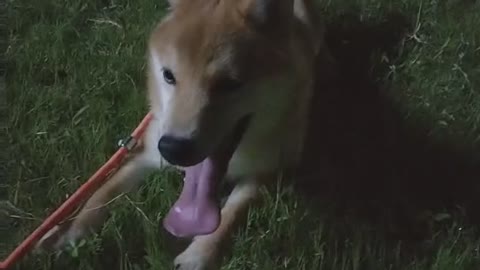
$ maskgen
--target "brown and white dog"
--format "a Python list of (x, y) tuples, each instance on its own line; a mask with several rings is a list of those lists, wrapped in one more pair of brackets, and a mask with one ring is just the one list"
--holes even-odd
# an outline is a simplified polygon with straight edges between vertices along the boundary
[[(105, 204), (120, 194), (131, 190), (140, 184), (142, 179), (153, 170), (168, 166), (175, 166), (186, 171), (183, 193), (164, 221), (165, 228), (175, 236), (195, 238), (188, 248), (175, 259), (177, 269), (210, 269), (218, 267), (220, 247), (232, 233), (235, 224), (256, 197), (262, 184), (275, 180), (279, 172), (297, 166), (302, 152), (314, 80), (314, 65), (317, 54), (326, 49), (323, 43), (323, 31), (310, 0), (170, 0), (171, 11), (159, 24), (151, 35), (148, 48), (148, 77), (149, 99), (154, 117), (147, 130), (142, 146), (87, 202), (72, 222), (54, 228), (40, 242), (38, 247), (60, 249), (68, 243), (79, 239), (101, 226), (107, 215)], [(213, 198), (217, 183), (221, 180), (232, 181), (234, 188), (221, 210)]]

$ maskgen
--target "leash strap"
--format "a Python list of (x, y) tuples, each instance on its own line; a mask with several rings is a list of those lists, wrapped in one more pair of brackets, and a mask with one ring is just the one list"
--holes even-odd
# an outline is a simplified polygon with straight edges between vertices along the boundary
[(119, 148), (114, 155), (79, 188), (56, 210), (49, 216), (45, 219), (43, 223), (24, 240), (4, 261), (0, 262), (0, 269), (5, 270), (10, 268), (27, 254), (42, 237), (56, 225), (63, 221), (67, 217), (76, 209), (89, 194), (91, 194), (100, 188), (112, 171), (118, 168), (127, 154), (134, 148), (138, 141), (143, 135), (147, 128), (149, 123), (153, 117), (153, 113), (149, 112), (130, 136), (119, 142)]

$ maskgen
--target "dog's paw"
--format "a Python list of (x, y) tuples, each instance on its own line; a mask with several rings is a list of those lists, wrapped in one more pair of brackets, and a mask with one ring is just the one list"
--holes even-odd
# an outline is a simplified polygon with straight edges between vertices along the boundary
[(61, 224), (63, 225), (58, 225), (53, 228), (39, 240), (35, 246), (35, 251), (39, 252), (42, 251), (48, 251), (50, 252), (55, 251), (64, 250), (69, 244), (74, 243), (81, 239), (84, 235), (83, 231), (74, 228), (68, 224)]
[(200, 241), (194, 241), (185, 251), (176, 257), (174, 261), (174, 265), (176, 270), (215, 270), (220, 269), (220, 263), (218, 255), (215, 249), (211, 245), (206, 245)]

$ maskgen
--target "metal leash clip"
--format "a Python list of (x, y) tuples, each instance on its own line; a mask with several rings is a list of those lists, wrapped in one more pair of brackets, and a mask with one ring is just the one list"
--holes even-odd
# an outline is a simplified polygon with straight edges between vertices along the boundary
[(120, 139), (118, 142), (118, 146), (119, 148), (123, 147), (130, 151), (134, 148), (137, 143), (137, 140), (132, 136), (128, 136), (128, 137), (124, 139)]

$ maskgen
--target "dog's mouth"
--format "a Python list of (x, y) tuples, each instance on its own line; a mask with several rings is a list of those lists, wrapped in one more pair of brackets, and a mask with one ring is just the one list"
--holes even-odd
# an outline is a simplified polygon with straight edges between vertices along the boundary
[(163, 225), (168, 232), (177, 237), (190, 237), (212, 233), (217, 229), (220, 223), (220, 207), (216, 199), (217, 184), (225, 175), (231, 158), (241, 140), (250, 120), (249, 115), (240, 120), (232, 131), (223, 141), (216, 151), (198, 163), (192, 166), (184, 168), (185, 174), (183, 190), (164, 220)]

